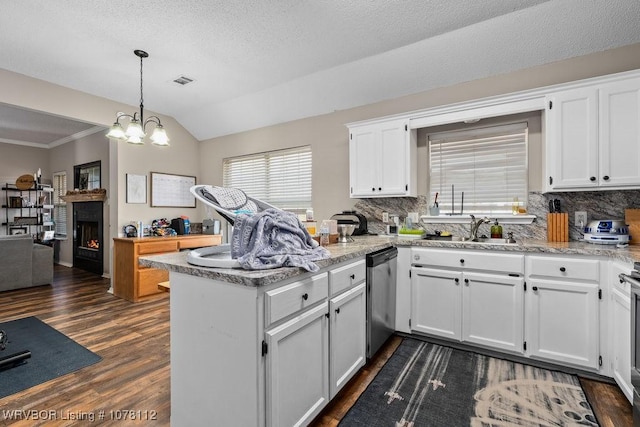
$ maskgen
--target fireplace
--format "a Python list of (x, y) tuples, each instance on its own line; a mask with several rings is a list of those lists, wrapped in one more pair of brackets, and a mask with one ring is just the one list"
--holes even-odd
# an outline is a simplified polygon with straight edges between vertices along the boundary
[(88, 201), (86, 202), (77, 202), (73, 203), (73, 221), (74, 225), (73, 244), (73, 266), (87, 271), (99, 274), (103, 274), (103, 249), (104, 245), (103, 236), (103, 201)]

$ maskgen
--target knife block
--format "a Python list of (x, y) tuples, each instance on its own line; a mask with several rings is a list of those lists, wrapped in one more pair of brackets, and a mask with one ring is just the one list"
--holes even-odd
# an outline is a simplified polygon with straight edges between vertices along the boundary
[(569, 242), (568, 234), (569, 230), (568, 225), (568, 213), (547, 213), (547, 240), (550, 242)]

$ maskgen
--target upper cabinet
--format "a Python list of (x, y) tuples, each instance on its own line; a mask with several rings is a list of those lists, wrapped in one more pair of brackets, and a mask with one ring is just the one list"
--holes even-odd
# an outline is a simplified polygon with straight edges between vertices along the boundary
[(630, 78), (547, 94), (546, 129), (546, 191), (567, 191), (605, 189), (621, 189), (640, 188), (640, 78)]
[(409, 129), (408, 120), (404, 118), (367, 124), (351, 125), (349, 131), (350, 197), (355, 198), (416, 196), (417, 173), (416, 152), (417, 147), (416, 130)]

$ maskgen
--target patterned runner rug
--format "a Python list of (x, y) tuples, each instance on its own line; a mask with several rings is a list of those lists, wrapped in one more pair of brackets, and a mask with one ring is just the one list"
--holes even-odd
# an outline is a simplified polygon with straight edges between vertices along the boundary
[(446, 347), (413, 339), (405, 338), (395, 352), (340, 423), (340, 427), (357, 426), (421, 426), (473, 426), (599, 426), (576, 376)]

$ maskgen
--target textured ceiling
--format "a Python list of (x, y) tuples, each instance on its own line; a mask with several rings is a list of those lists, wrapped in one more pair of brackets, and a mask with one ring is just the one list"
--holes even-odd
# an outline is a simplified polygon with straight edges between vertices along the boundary
[[(131, 51), (145, 49), (150, 55), (144, 62), (144, 108), (174, 117), (199, 140), (352, 107), (621, 46), (640, 42), (640, 0), (397, 0), (393, 1), (359, 0), (196, 0), (180, 2), (166, 0), (93, 2), (80, 0), (0, 0), (0, 68), (26, 75), (135, 106), (139, 101), (139, 60)], [(179, 86), (172, 80), (182, 75), (196, 80), (187, 86)], [(7, 137), (0, 127), (0, 140), (21, 140), (20, 136)]]

